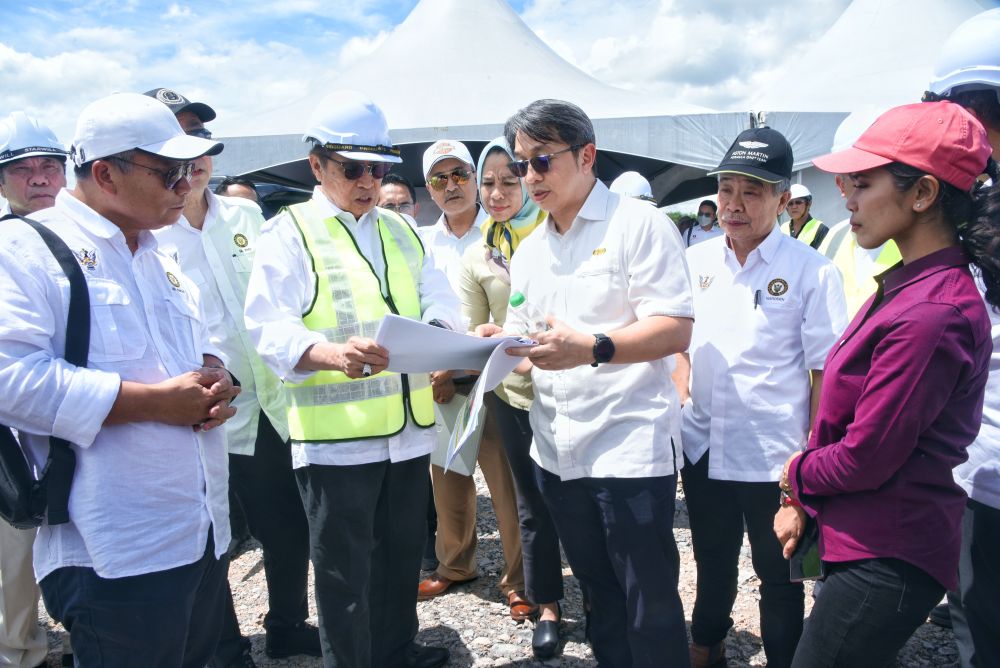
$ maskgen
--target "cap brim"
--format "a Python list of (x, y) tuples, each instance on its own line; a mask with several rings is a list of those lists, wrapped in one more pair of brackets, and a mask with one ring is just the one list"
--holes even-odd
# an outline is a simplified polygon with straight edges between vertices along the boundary
[(41, 150), (27, 151), (6, 157), (0, 157), (0, 164), (5, 164), (29, 157), (47, 157), (67, 159), (68, 155), (66, 151), (49, 150), (39, 149)]
[(790, 177), (779, 175), (769, 171), (745, 165), (727, 166), (721, 165), (713, 171), (708, 172), (708, 176), (723, 174), (733, 174), (745, 176), (770, 183), (778, 183), (783, 180)]
[(343, 151), (337, 151), (336, 154), (347, 159), (359, 161), (372, 162), (402, 163), (402, 158), (397, 156), (367, 152)]
[(892, 159), (862, 150), (855, 147), (851, 147), (844, 150), (817, 158), (812, 161), (813, 165), (823, 171), (836, 174), (847, 174), (865, 171), (886, 165), (894, 161)]
[(165, 141), (134, 147), (140, 150), (169, 159), (178, 160), (192, 160), (207, 155), (217, 155), (223, 150), (224, 146), (221, 142), (214, 141), (184, 134), (176, 135)]
[(174, 114), (184, 111), (189, 111), (193, 113), (204, 123), (214, 120), (217, 116), (215, 111), (211, 107), (204, 103), (198, 102), (194, 102), (183, 106), (175, 110)]

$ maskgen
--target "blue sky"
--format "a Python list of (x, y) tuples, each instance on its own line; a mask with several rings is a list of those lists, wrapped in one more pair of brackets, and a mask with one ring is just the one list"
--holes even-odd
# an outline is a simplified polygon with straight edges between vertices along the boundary
[[(140, 0), (41, 0), (31, 3), (0, 0), (0, 113), (19, 108), (40, 117), (68, 140), (81, 106), (116, 90), (142, 91), (166, 84), (194, 99), (210, 100), (217, 108), (244, 108), (300, 90), (321, 70), (353, 66), (375, 49), (418, 2), (414, 0), (239, 0), (144, 2)], [(733, 0), (637, 0), (609, 3), (604, 0), (511, 0), (510, 4), (530, 28), (567, 60), (603, 81), (629, 89), (667, 91), (692, 103), (719, 109), (743, 109), (754, 88), (772, 80), (790, 54), (822, 35), (848, 4), (850, 0), (770, 0), (764, 4)], [(461, 8), (494, 0), (460, 0)], [(457, 0), (424, 0), (445, 3)]]

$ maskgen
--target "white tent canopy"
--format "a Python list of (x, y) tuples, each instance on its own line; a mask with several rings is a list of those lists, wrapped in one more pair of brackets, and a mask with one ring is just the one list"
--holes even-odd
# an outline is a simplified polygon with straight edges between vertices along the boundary
[[(285, 183), (307, 185), (313, 181), (304, 160), (306, 149), (300, 139), (313, 108), (330, 90), (350, 88), (365, 92), (381, 106), (390, 124), (392, 140), (404, 150), (401, 172), (417, 185), (424, 182), (419, 170), (420, 155), (428, 144), (442, 137), (470, 142), (474, 156), (484, 143), (500, 134), (504, 120), (519, 108), (539, 98), (560, 98), (579, 104), (596, 123), (600, 175), (608, 180), (629, 169), (640, 171), (652, 182), (654, 194), (663, 204), (714, 192), (714, 183), (703, 172), (716, 165), (736, 135), (752, 123), (749, 112), (717, 112), (656, 95), (620, 89), (602, 83), (565, 61), (540, 40), (503, 0), (422, 0), (405, 20), (373, 52), (348, 69), (337, 69), (313, 85), (299, 98), (234, 124), (257, 129), (256, 135), (226, 139), (226, 150), (216, 161), (217, 174), (253, 173), (255, 177)], [(798, 167), (828, 150), (843, 113), (821, 112), (766, 113), (766, 122), (791, 139)]]

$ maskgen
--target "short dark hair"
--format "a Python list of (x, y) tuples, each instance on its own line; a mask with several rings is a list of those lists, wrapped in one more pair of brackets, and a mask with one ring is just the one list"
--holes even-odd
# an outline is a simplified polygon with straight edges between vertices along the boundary
[[(580, 107), (569, 102), (552, 99), (541, 99), (533, 102), (513, 114), (505, 123), (504, 135), (510, 147), (514, 148), (516, 136), (519, 132), (536, 141), (544, 143), (560, 142), (570, 146), (596, 144), (596, 137), (592, 121)], [(595, 163), (594, 175), (597, 176)]]
[(122, 173), (127, 174), (131, 172), (132, 168), (131, 162), (135, 156), (137, 149), (132, 149), (93, 160), (74, 166), (74, 175), (77, 181), (89, 179), (92, 174), (92, 165), (98, 160), (102, 160), (114, 163)]
[(699, 210), (703, 206), (707, 205), (711, 207), (714, 213), (717, 213), (718, 207), (716, 203), (709, 199), (707, 199), (700, 202), (698, 208)]
[(405, 187), (409, 192), (413, 203), (417, 203), (417, 197), (415, 189), (411, 182), (403, 176), (399, 174), (390, 172), (383, 177), (379, 186), (394, 185), (399, 185)]
[(259, 199), (259, 194), (253, 182), (248, 178), (240, 176), (226, 176), (214, 190), (214, 193), (220, 195), (225, 195), (227, 190), (230, 186), (237, 185), (246, 187), (252, 190)]

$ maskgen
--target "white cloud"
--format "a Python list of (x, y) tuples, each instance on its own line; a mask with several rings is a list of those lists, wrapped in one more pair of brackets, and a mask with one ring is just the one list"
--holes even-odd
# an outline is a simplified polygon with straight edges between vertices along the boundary
[(193, 15), (190, 7), (177, 4), (178, 3), (172, 3), (169, 7), (167, 12), (162, 15), (162, 18), (171, 19), (184, 19), (189, 18)]

